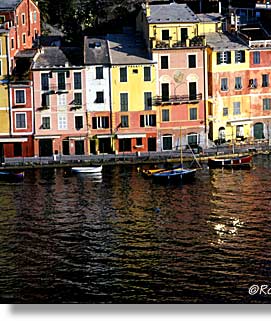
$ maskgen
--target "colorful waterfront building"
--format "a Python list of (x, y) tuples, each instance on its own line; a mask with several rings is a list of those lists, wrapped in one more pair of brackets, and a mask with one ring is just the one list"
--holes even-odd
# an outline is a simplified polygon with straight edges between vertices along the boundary
[(127, 30), (122, 34), (110, 34), (107, 38), (109, 46), (109, 52), (111, 63), (111, 74), (110, 72), (111, 92), (112, 124), (112, 134), (114, 138), (114, 149), (116, 153), (137, 152), (157, 151), (157, 111), (152, 105), (152, 100), (156, 90), (156, 73), (155, 64), (149, 55), (140, 37), (136, 37), (131, 30)]
[(196, 14), (185, 4), (169, 3), (171, 4), (149, 4), (148, 1), (137, 17), (137, 29), (141, 34), (144, 39), (149, 52), (152, 58), (157, 64), (157, 80), (156, 95), (153, 100), (153, 106), (157, 110), (158, 150), (174, 150), (190, 146), (207, 146), (207, 130), (205, 112), (206, 107), (207, 79), (205, 44), (205, 40), (204, 35), (199, 34), (199, 26), (200, 20)]
[(85, 79), (85, 70), (83, 64), (83, 52), (81, 48), (55, 47), (43, 47), (38, 52), (32, 67), (34, 86), (35, 90), (34, 94), (35, 116), (34, 156), (71, 155), (83, 155), (89, 153), (85, 91), (86, 86)]
[(10, 30), (9, 37), (9, 41), (8, 48), (9, 46), (10, 66), (11, 71), (15, 65), (14, 57), (19, 50), (29, 49), (32, 48), (33, 44), (40, 34), (41, 31), (40, 26), (40, 13), (39, 9), (34, 1), (30, 0), (0, 0), (0, 25), (6, 29)]
[(208, 96), (208, 115), (209, 139), (216, 143), (234, 142), (237, 140), (245, 141), (250, 135), (250, 94), (247, 81), (249, 69), (249, 49), (247, 45), (233, 34), (221, 32), (215, 32), (206, 34), (207, 49), (208, 55), (208, 83), (209, 87)]
[(86, 106), (88, 118), (88, 126), (90, 142), (90, 153), (95, 154), (102, 153), (106, 153), (108, 154), (113, 152), (112, 118), (111, 93), (110, 71), (111, 65), (109, 53), (108, 41), (106, 39), (97, 37), (84, 37), (84, 60), (86, 80)]

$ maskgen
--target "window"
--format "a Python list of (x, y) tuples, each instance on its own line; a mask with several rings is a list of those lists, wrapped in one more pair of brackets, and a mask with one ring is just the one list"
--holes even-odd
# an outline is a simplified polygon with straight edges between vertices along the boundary
[(188, 67), (191, 68), (196, 68), (196, 55), (188, 55)]
[(257, 88), (257, 79), (253, 78), (255, 79), (249, 79), (249, 88)]
[(270, 110), (271, 108), (271, 98), (264, 98), (263, 101), (263, 110)]
[(44, 93), (43, 93), (41, 97), (41, 106), (44, 107), (49, 107), (50, 105), (50, 98), (48, 94)]
[(57, 99), (58, 97), (58, 103), (57, 101), (58, 106), (66, 106), (67, 104), (66, 94), (58, 94)]
[(189, 119), (192, 120), (197, 120), (197, 108), (193, 107), (194, 108), (190, 108), (189, 111)]
[(189, 99), (192, 100), (196, 100), (197, 98), (197, 83), (195, 82), (189, 82)]
[(163, 109), (162, 112), (162, 121), (169, 121), (169, 110), (167, 109)]
[(66, 130), (67, 128), (67, 116), (65, 115), (58, 115), (58, 129), (61, 130)]
[(240, 77), (235, 77), (235, 89), (238, 90), (242, 89), (242, 78)]
[(167, 29), (163, 30), (162, 31), (162, 40), (169, 40), (169, 30)]
[(75, 128), (78, 130), (82, 128), (83, 128), (83, 116), (75, 116)]
[(241, 113), (240, 108), (240, 102), (234, 102), (233, 105), (233, 114), (235, 115), (239, 115)]
[(227, 91), (228, 89), (228, 78), (221, 78), (221, 91)]
[(74, 89), (81, 89), (82, 87), (81, 76), (81, 72), (74, 72)]
[(65, 80), (65, 72), (59, 72), (58, 75), (58, 90), (64, 90), (66, 89)]
[(136, 146), (142, 146), (143, 144), (142, 137), (137, 137), (136, 140)]
[(49, 73), (42, 73), (41, 76), (41, 90), (45, 90), (45, 91), (49, 90)]
[(161, 56), (161, 69), (168, 69), (168, 56)]
[(124, 151), (128, 152), (131, 151), (131, 138), (127, 138), (123, 139), (120, 139), (119, 142), (119, 151), (122, 152), (126, 152)]
[(37, 13), (35, 10), (33, 13), (33, 22), (36, 23), (37, 21)]
[(151, 81), (151, 68), (149, 67), (144, 67), (144, 81)]
[(14, 38), (11, 38), (11, 49), (14, 49)]
[(127, 67), (121, 67), (120, 70), (120, 82), (127, 82)]
[(22, 23), (24, 26), (25, 22), (25, 14), (24, 13), (21, 15), (22, 19)]
[(156, 125), (156, 115), (140, 115), (140, 127), (155, 127)]
[(229, 51), (225, 51), (223, 52), (217, 52), (217, 64), (230, 64), (231, 62), (231, 52)]
[(245, 61), (245, 51), (243, 50), (238, 50), (240, 51), (235, 51), (235, 63), (244, 63)]
[(25, 129), (26, 127), (26, 114), (24, 113), (16, 113), (15, 120), (16, 118), (16, 129)]
[(236, 137), (241, 138), (245, 137), (244, 136), (244, 129), (243, 125), (237, 125), (236, 128)]
[(267, 74), (263, 74), (262, 77), (262, 87), (268, 87), (269, 85), (269, 75)]
[(103, 79), (103, 67), (97, 67), (95, 68), (96, 72), (96, 79)]
[(50, 117), (46, 116), (47, 117), (42, 117), (42, 123), (41, 128), (44, 129), (50, 129)]
[(95, 103), (104, 103), (104, 92), (102, 91), (98, 91), (100, 92), (96, 92), (96, 98)]
[(189, 145), (193, 147), (193, 146), (197, 146), (198, 144), (198, 134), (195, 133), (191, 133), (187, 135), (187, 139), (188, 145)]
[(121, 116), (121, 126), (122, 128), (129, 127), (128, 118), (128, 116)]
[(18, 104), (23, 104), (27, 103), (25, 101), (25, 91), (23, 90), (16, 90), (15, 93), (15, 103)]
[(82, 93), (74, 93), (74, 105), (78, 106), (82, 106)]
[(138, 69), (134, 69), (132, 70), (133, 74), (138, 74)]
[(167, 83), (163, 83), (162, 85), (161, 83), (162, 98), (162, 102), (166, 102), (169, 101), (169, 84)]
[(152, 110), (152, 92), (144, 92), (144, 109), (147, 110)]
[(107, 116), (101, 116), (97, 117), (92, 117), (92, 128), (95, 129), (104, 129), (109, 128), (109, 117)]
[(163, 136), (162, 138), (163, 146), (163, 150), (172, 150), (172, 136)]
[(22, 34), (22, 44), (25, 44), (26, 42), (26, 34), (24, 34), (26, 33)]
[(128, 111), (128, 93), (120, 93), (120, 111)]
[(223, 116), (228, 116), (228, 107), (223, 107)]
[(260, 64), (260, 52), (259, 51), (255, 51), (254, 53), (253, 51), (253, 63), (256, 64)]

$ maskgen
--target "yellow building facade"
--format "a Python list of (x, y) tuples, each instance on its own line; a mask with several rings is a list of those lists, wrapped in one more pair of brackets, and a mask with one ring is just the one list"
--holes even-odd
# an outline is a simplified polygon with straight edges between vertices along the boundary
[(8, 32), (0, 29), (0, 137), (9, 135), (10, 131), (9, 120), (9, 105), (8, 84), (8, 57), (7, 50)]

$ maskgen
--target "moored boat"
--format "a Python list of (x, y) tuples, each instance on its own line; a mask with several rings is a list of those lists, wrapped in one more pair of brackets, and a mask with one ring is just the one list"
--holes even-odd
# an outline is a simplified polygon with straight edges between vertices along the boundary
[(81, 167), (72, 167), (72, 171), (76, 173), (101, 173), (102, 171), (102, 165), (98, 166), (89, 166), (83, 167), (85, 166)]
[(165, 171), (165, 169), (163, 168), (158, 168), (148, 169), (144, 169), (138, 168), (138, 172), (140, 172), (144, 177), (149, 178), (153, 176), (154, 174), (159, 173), (163, 171)]
[(208, 158), (208, 164), (209, 168), (230, 168), (237, 169), (246, 168), (250, 168), (252, 165), (252, 156), (250, 155), (246, 155), (242, 156), (225, 158)]
[(190, 181), (194, 179), (197, 170), (195, 169), (186, 169), (179, 167), (181, 168), (177, 168), (170, 170), (165, 170), (159, 173), (157, 173), (153, 174), (153, 177), (154, 181), (162, 183), (169, 183), (176, 182), (178, 183)]
[(0, 170), (0, 180), (13, 181), (19, 181), (23, 179), (24, 177), (24, 173), (23, 171), (19, 172), (15, 171), (2, 170), (1, 172)]

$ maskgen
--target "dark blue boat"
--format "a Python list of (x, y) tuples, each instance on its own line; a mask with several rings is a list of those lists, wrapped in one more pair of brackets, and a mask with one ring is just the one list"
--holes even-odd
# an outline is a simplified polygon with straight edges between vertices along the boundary
[(181, 168), (176, 168), (171, 170), (167, 170), (157, 173), (153, 174), (153, 178), (156, 182), (165, 183), (180, 182), (191, 181), (195, 176), (197, 170), (195, 169), (186, 169), (179, 167)]
[(24, 173), (23, 171), (19, 172), (10, 171), (6, 170), (2, 170), (1, 172), (0, 170), (0, 180), (9, 181), (19, 181), (23, 179), (24, 177)]

